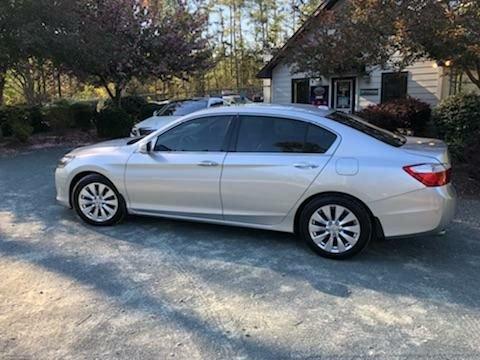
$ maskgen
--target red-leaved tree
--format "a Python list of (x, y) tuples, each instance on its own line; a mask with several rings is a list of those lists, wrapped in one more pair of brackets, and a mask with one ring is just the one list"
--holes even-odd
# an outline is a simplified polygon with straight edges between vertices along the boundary
[[(203, 35), (206, 24), (204, 17), (189, 13), (185, 4), (179, 3), (168, 16), (154, 16), (146, 2), (135, 0), (76, 0), (73, 7), (71, 1), (63, 0), (65, 8), (59, 14), (63, 17), (52, 21), (52, 27), (48, 36), (52, 38), (51, 55), (54, 61), (70, 71), (79, 78), (103, 86), (116, 105), (120, 106), (122, 93), (131, 79), (143, 80), (149, 78), (157, 78), (162, 79), (174, 76), (182, 77), (203, 70), (209, 66), (210, 54), (208, 43)], [(65, 16), (70, 20), (66, 23)]]

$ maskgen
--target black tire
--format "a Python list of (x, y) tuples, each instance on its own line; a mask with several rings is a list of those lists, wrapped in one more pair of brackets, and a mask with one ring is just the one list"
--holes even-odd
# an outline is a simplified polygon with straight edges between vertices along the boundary
[[(373, 234), (373, 225), (370, 213), (361, 202), (350, 197), (338, 195), (327, 195), (320, 196), (310, 201), (303, 209), (300, 215), (299, 224), (299, 234), (311, 249), (319, 255), (331, 259), (347, 259), (357, 254), (365, 248), (370, 241)], [(358, 220), (358, 224), (360, 228), (359, 235), (355, 244), (347, 249), (344, 243), (348, 243), (341, 233), (338, 238), (334, 236), (332, 241), (338, 249), (340, 245), (337, 241), (342, 241), (342, 245), (346, 250), (338, 253), (327, 251), (313, 240), (309, 228), (310, 221), (315, 212), (323, 207), (333, 205), (342, 207), (353, 214)], [(324, 234), (329, 238), (331, 229), (319, 231), (318, 234)], [(317, 221), (313, 220), (312, 225), (320, 224)], [(339, 251), (334, 248), (333, 251)], [(324, 214), (316, 213), (320, 215)]]
[[(98, 226), (109, 226), (114, 225), (122, 221), (125, 217), (127, 213), (126, 208), (125, 202), (123, 198), (112, 183), (109, 180), (102, 176), (97, 174), (92, 174), (86, 176), (79, 181), (73, 189), (72, 196), (72, 203), (75, 210), (78, 216), (85, 222), (91, 225)], [(98, 183), (103, 184), (113, 191), (116, 197), (118, 204), (116, 208), (112, 217), (107, 220), (103, 221), (95, 221), (85, 215), (82, 211), (80, 207), (79, 200), (80, 192), (88, 185), (90, 185), (94, 183)]]

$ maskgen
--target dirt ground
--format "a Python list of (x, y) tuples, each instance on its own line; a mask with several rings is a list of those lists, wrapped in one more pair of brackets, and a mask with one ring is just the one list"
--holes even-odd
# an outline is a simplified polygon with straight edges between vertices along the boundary
[(56, 204), (53, 174), (56, 163), (67, 149), (54, 148), (0, 157), (0, 359), (233, 359), (480, 359), (480, 200), (461, 198), (457, 215), (444, 236), (374, 242), (363, 254), (349, 261), (331, 261), (316, 256), (292, 235), (272, 232), (136, 217), (131, 217), (119, 226), (101, 229), (88, 226), (79, 221), (73, 212)]

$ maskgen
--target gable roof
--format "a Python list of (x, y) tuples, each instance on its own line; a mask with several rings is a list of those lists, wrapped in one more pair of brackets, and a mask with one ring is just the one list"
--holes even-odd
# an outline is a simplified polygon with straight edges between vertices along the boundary
[(287, 50), (298, 38), (308, 27), (313, 21), (322, 11), (326, 10), (330, 10), (340, 0), (324, 0), (317, 8), (313, 13), (304, 23), (287, 41), (283, 46), (261, 70), (257, 74), (257, 78), (271, 78), (273, 69), (280, 61), (285, 54)]

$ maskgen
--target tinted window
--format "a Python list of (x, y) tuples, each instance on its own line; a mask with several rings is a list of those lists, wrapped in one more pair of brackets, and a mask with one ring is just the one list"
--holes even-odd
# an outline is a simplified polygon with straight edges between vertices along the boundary
[(237, 152), (302, 152), (306, 134), (307, 124), (303, 122), (293, 120), (269, 117), (245, 116), (241, 116), (241, 120), (238, 137), (237, 148)]
[(158, 137), (155, 147), (155, 151), (222, 151), (226, 136), (231, 120), (231, 116), (216, 116), (218, 117), (202, 118), (194, 120), (181, 124)]
[(304, 152), (309, 153), (325, 153), (329, 149), (336, 139), (336, 135), (327, 130), (324, 129), (318, 126), (312, 125), (308, 125), (308, 131), (307, 136), (305, 144), (305, 148)]
[(238, 135), (237, 148), (237, 152), (287, 152), (310, 153), (323, 153), (327, 151), (336, 139), (336, 135), (320, 127), (305, 122), (289, 119), (269, 117), (251, 116), (240, 116), (241, 121)]
[(353, 128), (361, 132), (377, 139), (383, 142), (396, 147), (400, 147), (406, 143), (406, 138), (400, 135), (395, 134), (383, 129), (370, 124), (359, 117), (340, 112), (336, 112), (327, 116), (327, 118), (334, 120), (345, 125)]
[(186, 100), (184, 101), (177, 101), (169, 104), (162, 109), (158, 115), (161, 116), (182, 116), (187, 115), (196, 111), (201, 110), (207, 108), (208, 104), (208, 100)]

